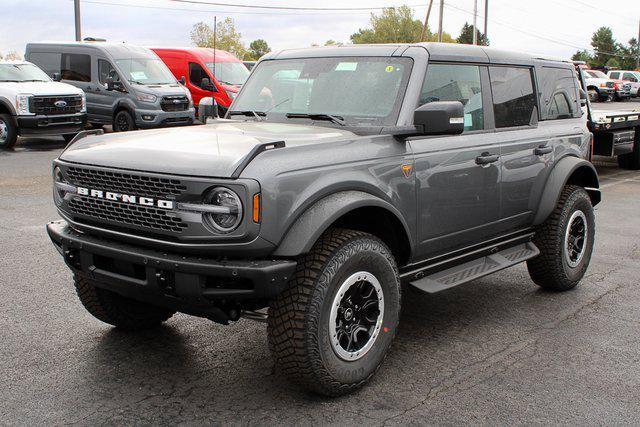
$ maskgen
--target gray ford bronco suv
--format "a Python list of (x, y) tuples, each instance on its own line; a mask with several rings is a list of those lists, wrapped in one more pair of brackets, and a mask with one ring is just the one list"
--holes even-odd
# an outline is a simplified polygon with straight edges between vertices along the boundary
[(49, 235), (72, 272), (80, 301), (96, 318), (122, 329), (152, 328), (179, 311), (225, 324), (245, 317), (266, 322), (269, 345), (278, 369), (310, 390), (328, 395), (346, 394), (365, 384), (379, 368), (397, 332), (402, 285), (432, 294), (526, 261), (532, 281), (547, 290), (566, 291), (578, 285), (590, 262), (595, 237), (594, 207), (600, 200), (598, 176), (587, 158), (591, 137), (581, 111), (582, 98), (573, 64), (480, 47), (429, 43), (425, 44), (352, 46), (288, 50), (268, 55), (259, 62), (225, 117), (203, 126), (142, 131), (132, 134), (89, 135), (74, 141), (53, 163), (54, 199), (63, 220), (47, 225)]

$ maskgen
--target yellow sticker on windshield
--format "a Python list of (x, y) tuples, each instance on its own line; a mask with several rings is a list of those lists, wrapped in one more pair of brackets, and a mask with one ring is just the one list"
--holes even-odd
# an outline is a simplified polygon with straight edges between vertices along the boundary
[(389, 73), (394, 71), (394, 66), (390, 65), (386, 67), (386, 72)]

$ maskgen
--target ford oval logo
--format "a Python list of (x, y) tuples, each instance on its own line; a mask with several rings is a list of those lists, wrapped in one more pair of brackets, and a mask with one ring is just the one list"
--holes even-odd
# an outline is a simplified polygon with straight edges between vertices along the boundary
[(55, 107), (59, 108), (63, 108), (67, 107), (67, 102), (63, 100), (59, 100), (54, 103)]

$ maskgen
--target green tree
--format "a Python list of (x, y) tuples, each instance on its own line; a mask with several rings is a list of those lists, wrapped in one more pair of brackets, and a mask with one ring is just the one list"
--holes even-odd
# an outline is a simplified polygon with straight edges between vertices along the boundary
[(622, 56), (621, 58), (618, 58), (620, 62), (620, 69), (635, 69), (637, 65), (637, 59), (640, 54), (640, 50), (637, 39), (633, 38), (629, 40), (628, 45), (619, 45), (619, 50)]
[(618, 61), (615, 57), (610, 57), (608, 61), (607, 61), (605, 65), (610, 69), (619, 69), (620, 67), (620, 65)]
[(249, 49), (246, 55), (245, 54), (245, 59), (250, 60), (257, 60), (264, 55), (270, 52), (271, 50), (267, 42), (263, 39), (258, 39), (253, 41), (249, 45)]
[[(230, 52), (239, 58), (244, 58), (247, 50), (241, 40), (241, 33), (237, 32), (235, 26), (235, 21), (228, 17), (217, 24), (217, 35), (215, 38), (215, 48)], [(191, 33), (191, 39), (194, 44), (199, 47), (203, 47), (214, 48), (214, 32), (211, 26), (203, 22), (199, 22), (193, 26)]]
[(403, 43), (416, 42), (420, 38), (422, 30), (422, 23), (413, 17), (413, 12), (411, 8), (407, 6), (401, 6), (397, 8), (393, 7), (383, 9), (380, 15), (371, 14), (370, 21), (371, 28), (360, 29), (349, 37), (354, 44), (370, 43)]
[[(457, 43), (466, 44), (473, 44), (473, 26), (466, 22), (463, 26), (460, 34), (458, 38), (456, 39)], [(483, 33), (476, 28), (477, 43), (480, 45), (488, 46), (488, 41)]]
[(579, 50), (570, 58), (574, 61), (583, 61), (588, 64), (590, 64), (592, 60), (592, 58), (590, 54), (587, 50)]
[(591, 65), (599, 67), (605, 66), (607, 62), (612, 56), (612, 54), (617, 53), (617, 47), (611, 28), (607, 27), (599, 27), (593, 35), (591, 40), (591, 44), (594, 50), (594, 53)]

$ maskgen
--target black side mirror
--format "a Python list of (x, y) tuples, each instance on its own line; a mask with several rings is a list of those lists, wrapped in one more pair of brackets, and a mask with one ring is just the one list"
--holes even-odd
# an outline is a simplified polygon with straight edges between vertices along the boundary
[(53, 73), (52, 77), (53, 81), (58, 82), (62, 81), (61, 80), (61, 74), (56, 72), (57, 73)]
[(635, 82), (634, 83), (638, 82), (638, 79), (634, 77), (632, 77), (628, 80), (631, 82)]
[(215, 87), (208, 78), (203, 78), (200, 83), (200, 87), (204, 90), (211, 91), (216, 91), (216, 89)]
[(417, 108), (414, 112), (414, 124), (422, 134), (429, 135), (461, 134), (464, 130), (464, 107), (462, 103), (458, 101), (438, 101), (425, 104)]
[(106, 88), (108, 91), (112, 91), (115, 90), (115, 82), (113, 78), (114, 77), (109, 76), (106, 80)]
[(179, 81), (180, 84), (184, 86), (186, 84), (186, 80), (185, 76), (182, 76)]
[(217, 103), (213, 97), (203, 97), (198, 106), (198, 120), (201, 122), (206, 124), (206, 119), (209, 117), (214, 118), (214, 119), (219, 117), (219, 112)]

